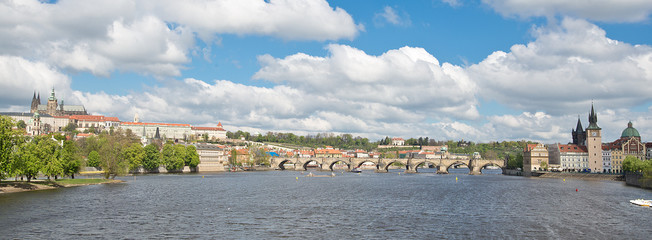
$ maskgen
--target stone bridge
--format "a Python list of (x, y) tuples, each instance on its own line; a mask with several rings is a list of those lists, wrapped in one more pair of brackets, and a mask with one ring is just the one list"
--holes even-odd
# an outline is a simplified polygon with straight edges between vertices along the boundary
[[(454, 166), (461, 165), (465, 165), (470, 169), (469, 174), (481, 174), (481, 170), (488, 166), (496, 166), (504, 169), (505, 165), (504, 160), (465, 159), (428, 159), (406, 158), (391, 159), (383, 158), (299, 158), (277, 157), (270, 158), (270, 164), (273, 169), (284, 170), (289, 170), (306, 171), (309, 165), (317, 165), (319, 170), (326, 171), (333, 171), (334, 165), (339, 164), (345, 165), (349, 171), (356, 167), (360, 167), (365, 163), (372, 163), (376, 166), (375, 172), (387, 172), (390, 165), (397, 162), (405, 166), (405, 172), (412, 173), (416, 173), (418, 167), (429, 166), (425, 164), (431, 164), (437, 167), (437, 173), (444, 174), (448, 173), (448, 169)], [(294, 164), (292, 168), (287, 168), (285, 164)]]

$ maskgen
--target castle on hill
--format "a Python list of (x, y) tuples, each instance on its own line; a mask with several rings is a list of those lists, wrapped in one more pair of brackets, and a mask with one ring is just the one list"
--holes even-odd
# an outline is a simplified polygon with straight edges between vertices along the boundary
[(30, 113), (46, 114), (53, 116), (61, 116), (84, 115), (88, 115), (84, 106), (82, 105), (65, 105), (63, 100), (59, 103), (55, 96), (55, 92), (53, 87), (50, 97), (47, 100), (47, 104), (41, 104), (40, 93), (34, 92), (33, 99), (32, 98)]

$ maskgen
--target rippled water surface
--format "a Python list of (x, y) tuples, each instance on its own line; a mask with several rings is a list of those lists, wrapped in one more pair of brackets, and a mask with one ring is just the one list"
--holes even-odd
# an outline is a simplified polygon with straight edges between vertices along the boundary
[[(120, 184), (85, 186), (71, 188), (0, 195), (0, 239), (51, 238), (62, 239), (114, 238), (267, 239), (272, 238), (361, 239), (422, 239), (445, 238), (466, 239), (545, 238), (582, 239), (648, 239), (652, 234), (652, 209), (632, 205), (627, 201), (638, 198), (652, 199), (652, 191), (625, 186), (623, 182), (527, 178), (488, 174), (477, 176), (462, 174), (437, 175), (433, 173), (408, 174), (363, 172), (359, 174), (337, 172), (337, 177), (304, 177), (305, 173), (290, 171), (272, 171), (195, 175), (151, 175), (122, 178), (127, 182)], [(323, 175), (330, 173), (314, 172)]]

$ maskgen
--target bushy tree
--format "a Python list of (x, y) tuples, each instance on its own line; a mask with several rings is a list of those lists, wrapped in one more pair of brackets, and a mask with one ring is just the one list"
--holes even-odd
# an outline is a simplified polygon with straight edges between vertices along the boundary
[(22, 129), (26, 129), (26, 125), (27, 126), (25, 122), (26, 121), (20, 120), (17, 123), (17, 128)]
[(74, 180), (74, 174), (79, 172), (81, 165), (81, 159), (78, 153), (77, 147), (75, 143), (71, 141), (64, 141), (64, 142), (60, 157), (61, 163), (63, 170), (63, 174), (70, 177)]
[(199, 155), (198, 155), (196, 147), (194, 145), (190, 145), (186, 147), (186, 154), (185, 161), (186, 165), (192, 168), (196, 168), (200, 162)]
[(61, 151), (61, 147), (58, 142), (46, 136), (42, 136), (34, 139), (37, 143), (37, 156), (44, 161), (44, 165), (41, 171), (49, 178), (58, 178), (56, 177), (64, 174), (63, 166), (60, 157)]
[(174, 145), (171, 143), (167, 143), (163, 146), (162, 155), (162, 161), (168, 171), (177, 171), (182, 170), (185, 162), (185, 147), (182, 145)]
[(129, 146), (129, 147), (125, 149), (123, 155), (125, 159), (129, 162), (129, 169), (130, 171), (134, 171), (138, 169), (142, 166), (142, 162), (145, 156), (145, 151), (140, 143), (134, 143)]
[(151, 171), (157, 170), (160, 165), (160, 153), (158, 148), (154, 143), (147, 145), (144, 149), (145, 154), (142, 163), (143, 166), (146, 170)]
[(137, 139), (132, 136), (128, 131), (123, 132), (123, 131), (119, 129), (112, 134), (104, 133), (100, 134), (100, 139), (105, 139), (102, 144), (99, 152), (101, 165), (104, 172), (104, 177), (108, 179), (110, 176), (113, 180), (117, 176), (126, 174), (130, 163), (124, 158), (124, 150), (133, 143), (137, 142)]
[(16, 173), (26, 177), (29, 183), (32, 179), (36, 177), (43, 167), (44, 163), (43, 159), (38, 156), (38, 150), (37, 143), (33, 140), (19, 146), (18, 146), (15, 159), (14, 166), (16, 170)]
[(94, 150), (88, 154), (87, 161), (87, 165), (88, 167), (92, 167), (99, 168), (100, 166), (100, 156), (98, 152)]
[(623, 160), (622, 165), (623, 171), (628, 172), (637, 172), (642, 171), (645, 165), (642, 160), (639, 159), (634, 156), (629, 155)]
[(15, 124), (12, 118), (5, 116), (0, 116), (0, 180), (4, 179), (7, 175), (11, 174), (12, 157), (14, 149), (18, 142), (18, 136), (13, 129)]

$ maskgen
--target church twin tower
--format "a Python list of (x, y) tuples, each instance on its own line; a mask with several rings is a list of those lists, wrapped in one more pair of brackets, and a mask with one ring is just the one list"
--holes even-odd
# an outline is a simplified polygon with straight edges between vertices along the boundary
[(588, 120), (589, 120), (589, 125), (585, 131), (582, 127), (579, 117), (576, 128), (572, 130), (573, 144), (580, 146), (586, 146), (588, 154), (588, 168), (590, 168), (592, 172), (596, 172), (600, 173), (603, 172), (602, 150), (601, 133), (601, 128), (597, 124), (597, 116), (592, 105)]
[(64, 101), (62, 99), (60, 105), (55, 95), (54, 87), (50, 96), (47, 101), (46, 105), (41, 104), (40, 93), (37, 95), (35, 91), (33, 97), (31, 105), (30, 113), (47, 114), (53, 116), (58, 116), (81, 115), (87, 115), (84, 105), (64, 105)]

